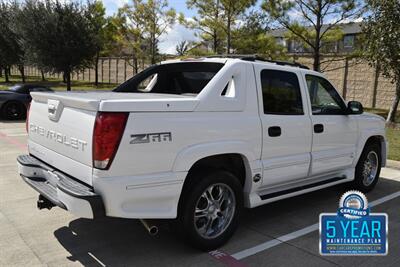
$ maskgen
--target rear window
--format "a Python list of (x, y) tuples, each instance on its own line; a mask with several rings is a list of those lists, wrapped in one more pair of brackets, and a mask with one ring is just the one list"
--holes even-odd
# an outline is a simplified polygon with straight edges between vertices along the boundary
[(176, 94), (180, 95), (189, 94), (198, 95), (203, 89), (223, 66), (221, 63), (197, 62), (183, 62), (181, 63), (175, 63), (159, 65), (155, 65), (148, 68), (121, 85), (114, 90), (116, 92), (152, 93)]
[(207, 72), (203, 71), (205, 72), (182, 72), (182, 77), (185, 82), (187, 85), (189, 93), (191, 93), (198, 94), (208, 83), (211, 79), (215, 76), (216, 72)]

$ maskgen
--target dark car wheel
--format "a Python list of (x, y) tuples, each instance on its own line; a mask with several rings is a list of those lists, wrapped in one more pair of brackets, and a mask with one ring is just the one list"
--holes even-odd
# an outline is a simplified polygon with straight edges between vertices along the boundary
[(195, 174), (195, 179), (191, 179), (191, 184), (185, 189), (189, 189), (184, 193), (180, 206), (178, 222), (179, 228), (185, 239), (193, 246), (202, 250), (207, 251), (220, 247), (229, 240), (237, 227), (240, 212), (243, 205), (243, 198), (242, 187), (237, 177), (229, 172), (221, 170), (211, 172)]
[(2, 117), (8, 120), (16, 120), (24, 118), (24, 117), (26, 114), (26, 110), (25, 105), (22, 104), (22, 103), (14, 101), (10, 101), (6, 103), (5, 103), (1, 111)]
[(379, 145), (374, 143), (375, 144), (367, 144), (364, 149), (361, 155), (358, 163), (356, 167), (355, 178), (353, 183), (353, 187), (365, 193), (369, 192), (374, 188), (378, 181), (381, 169), (381, 149)]

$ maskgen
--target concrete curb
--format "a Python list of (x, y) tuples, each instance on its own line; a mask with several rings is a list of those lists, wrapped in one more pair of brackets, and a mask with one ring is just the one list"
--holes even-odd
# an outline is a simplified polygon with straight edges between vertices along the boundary
[(399, 169), (400, 171), (400, 161), (388, 160), (387, 161), (386, 167), (390, 168)]

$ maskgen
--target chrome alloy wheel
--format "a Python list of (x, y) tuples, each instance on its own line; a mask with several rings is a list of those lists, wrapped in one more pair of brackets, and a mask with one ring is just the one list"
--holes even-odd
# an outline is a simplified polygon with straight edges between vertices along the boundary
[(194, 225), (196, 230), (200, 236), (206, 239), (211, 239), (216, 237), (223, 233), (229, 226), (234, 216), (236, 207), (236, 201), (235, 196), (231, 188), (225, 184), (218, 183), (209, 186), (202, 194), (197, 201), (194, 216)]
[(363, 174), (363, 185), (368, 186), (372, 184), (376, 178), (376, 177), (378, 170), (379, 159), (377, 153), (374, 151), (370, 151), (367, 156), (364, 162), (362, 176)]

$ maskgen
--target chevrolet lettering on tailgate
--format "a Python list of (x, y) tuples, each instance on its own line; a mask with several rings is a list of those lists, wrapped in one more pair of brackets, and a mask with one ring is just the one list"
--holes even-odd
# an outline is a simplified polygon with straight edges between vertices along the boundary
[(49, 130), (41, 126), (36, 125), (32, 123), (30, 123), (29, 128), (30, 133), (37, 134), (54, 141), (69, 147), (71, 147), (78, 150), (84, 151), (86, 146), (87, 146), (87, 142), (79, 139), (78, 138), (70, 137), (58, 132), (51, 130)]

